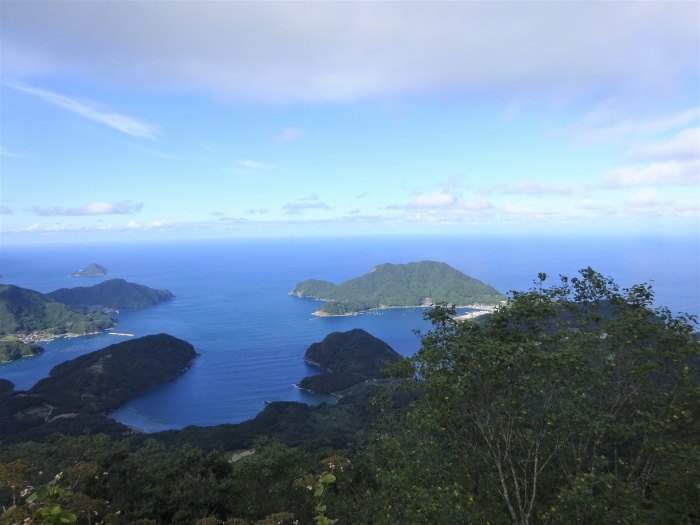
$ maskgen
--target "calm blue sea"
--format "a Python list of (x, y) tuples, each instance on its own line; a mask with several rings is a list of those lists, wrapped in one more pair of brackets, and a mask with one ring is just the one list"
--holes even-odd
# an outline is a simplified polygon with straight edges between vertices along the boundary
[[(0, 282), (47, 292), (63, 287), (87, 286), (115, 277), (173, 292), (177, 299), (153, 308), (121, 312), (116, 330), (141, 336), (163, 331), (191, 342), (201, 355), (189, 371), (168, 384), (134, 400), (111, 415), (118, 420), (149, 431), (238, 422), (254, 417), (264, 406), (265, 401), (295, 400), (313, 404), (331, 400), (306, 393), (293, 386), (305, 376), (319, 372), (303, 362), (305, 349), (331, 332), (362, 328), (390, 344), (398, 352), (411, 356), (420, 346), (414, 330), (428, 330), (420, 309), (385, 310), (350, 317), (316, 318), (310, 314), (322, 303), (287, 295), (297, 282), (311, 277), (339, 283), (365, 273), (383, 262), (402, 263), (424, 260), (442, 261), (505, 292), (528, 289), (539, 272), (571, 276), (588, 265), (624, 286), (653, 281), (657, 305), (667, 306), (673, 311), (700, 315), (700, 242), (697, 237), (510, 237), (506, 236), (400, 237), (230, 240), (90, 245), (3, 246), (0, 253)], [(123, 340), (107, 333), (46, 342), (43, 356), (0, 365), (0, 377), (11, 380), (18, 389), (28, 389), (60, 362)], [(93, 261), (108, 268), (107, 277), (67, 277)], [(135, 413), (133, 409), (165, 422), (160, 423)]]

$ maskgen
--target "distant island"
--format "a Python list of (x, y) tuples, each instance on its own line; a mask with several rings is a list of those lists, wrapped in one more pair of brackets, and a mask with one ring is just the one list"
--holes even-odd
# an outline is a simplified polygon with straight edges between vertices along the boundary
[(405, 264), (383, 264), (376, 267), (369, 273), (338, 285), (327, 281), (309, 279), (297, 284), (289, 293), (298, 297), (308, 297), (324, 301), (327, 303), (313, 314), (322, 316), (341, 315), (350, 315), (378, 308), (429, 306), (445, 303), (457, 306), (491, 306), (500, 304), (506, 298), (494, 288), (453, 268), (446, 263), (430, 261), (424, 261)]
[(103, 276), (108, 274), (107, 269), (100, 265), (95, 263), (91, 263), (84, 269), (69, 275), (77, 277), (84, 276)]
[[(66, 335), (81, 335), (99, 332), (113, 327), (117, 323), (108, 313), (113, 310), (149, 307), (174, 298), (173, 294), (167, 290), (157, 290), (120, 279), (113, 279), (90, 287), (66, 288), (45, 294), (13, 285), (0, 285), (0, 336), (13, 336), (22, 343), (35, 343)], [(7, 349), (8, 359), (12, 359), (11, 355), (17, 355), (16, 343), (12, 342)], [(31, 349), (19, 348), (20, 355), (26, 355)]]
[(62, 288), (46, 295), (52, 298), (76, 308), (98, 307), (112, 309), (135, 309), (149, 307), (170, 300), (176, 297), (168, 290), (156, 290), (143, 285), (128, 282), (123, 279), (111, 279), (89, 287)]

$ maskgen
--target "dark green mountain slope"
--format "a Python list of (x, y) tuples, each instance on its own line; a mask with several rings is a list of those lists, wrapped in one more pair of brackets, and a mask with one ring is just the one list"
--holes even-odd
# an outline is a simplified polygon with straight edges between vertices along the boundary
[(409, 264), (383, 264), (376, 267), (369, 273), (336, 286), (329, 282), (310, 279), (297, 284), (290, 294), (300, 297), (311, 297), (328, 302), (315, 314), (322, 315), (346, 315), (376, 308), (410, 306), (421, 306), (442, 303), (448, 303), (460, 306), (476, 304), (495, 305), (506, 298), (492, 287), (453, 268), (445, 263), (430, 261), (423, 261)]
[(102, 313), (92, 313), (86, 314), (61, 302), (50, 296), (31, 290), (11, 285), (0, 285), (0, 335), (11, 334), (27, 334), (33, 332), (45, 332), (50, 335), (60, 335), (68, 333), (79, 334), (90, 333), (106, 329), (114, 325), (114, 320)]
[(46, 295), (55, 300), (77, 308), (83, 308), (91, 306), (105, 307), (115, 309), (125, 309), (142, 308), (158, 304), (165, 301), (173, 299), (174, 295), (169, 290), (156, 290), (146, 286), (127, 282), (123, 279), (111, 279), (90, 287), (62, 288)]
[(378, 379), (383, 377), (383, 371), (388, 364), (398, 362), (402, 357), (383, 341), (360, 329), (355, 329), (347, 332), (334, 332), (325, 337), (321, 342), (313, 343), (307, 350), (304, 357), (306, 361), (327, 370), (325, 373), (304, 378), (299, 386), (304, 389), (319, 393), (329, 394), (338, 392), (368, 379)]
[(193, 346), (187, 342), (166, 334), (158, 334), (122, 342), (60, 364), (53, 368), (48, 377), (38, 382), (28, 393), (50, 404), (73, 409), (85, 414), (104, 412), (118, 407), (126, 401), (176, 376), (187, 369), (196, 356)]

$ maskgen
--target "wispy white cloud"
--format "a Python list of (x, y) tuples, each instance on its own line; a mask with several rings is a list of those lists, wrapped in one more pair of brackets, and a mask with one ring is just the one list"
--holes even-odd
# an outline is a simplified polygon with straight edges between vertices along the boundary
[(305, 130), (301, 128), (287, 127), (279, 133), (276, 137), (277, 140), (283, 142), (288, 142), (300, 139), (306, 135)]
[(237, 160), (237, 165), (247, 168), (258, 170), (269, 170), (277, 167), (271, 164), (263, 163), (247, 159)]
[(630, 166), (610, 170), (603, 178), (603, 185), (608, 188), (618, 188), (642, 186), (685, 185), (696, 185), (700, 183), (700, 164), (699, 160), (683, 161), (672, 160), (664, 162), (655, 162), (649, 165)]
[(268, 214), (270, 210), (265, 208), (260, 208), (256, 209), (250, 209), (246, 210), (246, 213), (251, 214), (262, 214), (260, 215)]
[(285, 215), (297, 215), (302, 213), (303, 211), (315, 209), (322, 210), (330, 210), (330, 206), (326, 203), (320, 200), (320, 197), (314, 193), (306, 197), (293, 202), (285, 203), (282, 207)]
[(433, 193), (423, 193), (416, 195), (408, 205), (409, 208), (430, 208), (451, 206), (456, 200), (455, 196), (442, 190), (439, 190)]
[(6, 206), (2, 205), (1, 207), (0, 205), (0, 214), (3, 215), (8, 215), (13, 214), (13, 210), (10, 208)]
[(248, 219), (243, 217), (236, 217), (224, 216), (219, 218), (219, 221), (232, 223), (230, 222), (244, 222), (248, 221)]
[(653, 190), (649, 188), (643, 188), (631, 194), (630, 194), (625, 197), (625, 202), (629, 204), (636, 205), (642, 205), (647, 206), (658, 202), (658, 194)]
[(682, 130), (669, 139), (654, 141), (642, 144), (635, 144), (626, 152), (625, 157), (633, 160), (640, 159), (679, 159), (700, 158), (700, 127), (694, 127)]
[(556, 183), (542, 182), (534, 180), (521, 180), (514, 184), (501, 183), (487, 186), (479, 189), (478, 193), (484, 195), (500, 194), (509, 195), (525, 195), (534, 196), (557, 195), (575, 195), (585, 193), (586, 189), (583, 185), (579, 184)]
[(145, 138), (155, 139), (158, 133), (158, 128), (130, 116), (118, 113), (106, 108), (100, 107), (96, 102), (62, 95), (43, 89), (11, 83), (6, 85), (16, 90), (35, 95), (48, 102), (80, 116), (129, 135)]
[(139, 147), (140, 150), (152, 156), (167, 160), (178, 160), (179, 157), (170, 154), (155, 150), (149, 148)]
[(27, 158), (27, 156), (8, 150), (1, 146), (0, 147), (0, 156), (12, 158)]
[(695, 107), (667, 115), (641, 121), (631, 121), (619, 122), (620, 116), (616, 110), (596, 110), (584, 116), (572, 129), (580, 140), (593, 142), (615, 140), (630, 136), (641, 136), (662, 133), (685, 127), (697, 121), (700, 117), (700, 108)]
[(128, 230), (135, 230), (144, 231), (156, 229), (163, 229), (168, 228), (174, 226), (170, 221), (162, 220), (157, 220), (142, 224), (134, 220), (130, 220), (127, 224), (125, 228)]
[(143, 205), (140, 203), (132, 203), (132, 201), (127, 201), (120, 203), (111, 203), (104, 201), (94, 201), (83, 206), (74, 208), (60, 207), (38, 208), (36, 207), (32, 209), (37, 215), (44, 216), (80, 216), (103, 215), (128, 214), (139, 213)]

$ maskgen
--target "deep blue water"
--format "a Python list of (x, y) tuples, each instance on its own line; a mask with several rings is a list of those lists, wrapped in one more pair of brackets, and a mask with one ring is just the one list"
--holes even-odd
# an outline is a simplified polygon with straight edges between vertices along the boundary
[[(152, 308), (120, 312), (116, 331), (142, 336), (163, 331), (191, 342), (201, 355), (188, 372), (164, 386), (128, 403), (112, 415), (120, 421), (151, 431), (188, 426), (239, 422), (255, 416), (268, 400), (297, 400), (312, 404), (330, 400), (303, 392), (294, 387), (304, 376), (319, 372), (302, 361), (306, 348), (331, 332), (362, 328), (385, 341), (403, 355), (412, 355), (420, 346), (413, 330), (428, 330), (420, 309), (384, 310), (350, 317), (316, 318), (310, 314), (322, 303), (287, 295), (296, 283), (310, 277), (339, 283), (365, 273), (383, 262), (400, 263), (424, 260), (442, 261), (505, 292), (528, 289), (539, 272), (571, 276), (588, 265), (624, 286), (653, 281), (657, 305), (667, 306), (673, 311), (700, 315), (700, 241), (694, 237), (638, 237), (600, 238), (465, 236), (461, 237), (380, 237), (366, 238), (233, 240), (61, 246), (3, 246), (0, 255), (1, 282), (47, 292), (63, 287), (88, 286), (114, 276), (155, 288), (172, 290), (177, 299)], [(124, 339), (104, 333), (71, 339), (60, 338), (44, 345), (46, 352), (38, 357), (0, 365), (0, 377), (11, 380), (18, 389), (28, 389), (58, 363)], [(110, 271), (108, 277), (68, 277), (92, 261), (102, 265)], [(136, 414), (129, 407), (164, 421), (164, 425)]]

